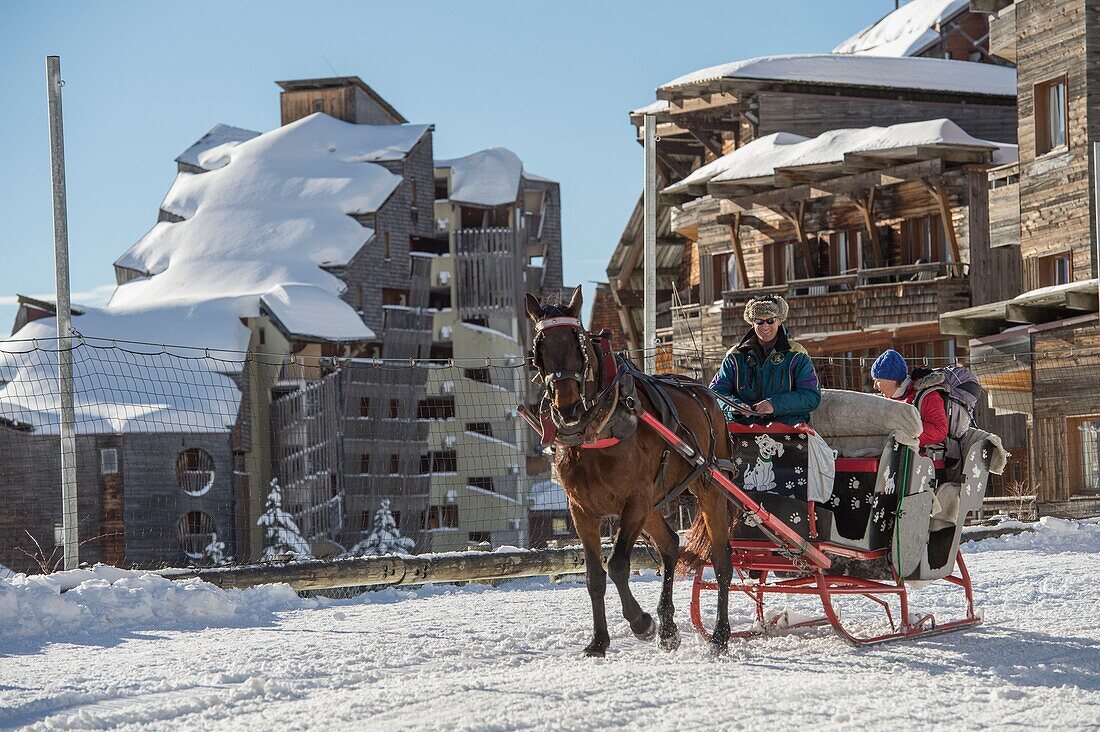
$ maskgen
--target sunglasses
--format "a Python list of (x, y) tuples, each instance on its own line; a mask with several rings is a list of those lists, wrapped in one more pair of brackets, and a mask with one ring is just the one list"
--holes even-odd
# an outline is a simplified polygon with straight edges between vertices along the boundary
[(761, 325), (765, 324), (770, 325), (777, 323), (777, 319), (773, 317), (768, 319), (755, 319), (754, 321), (755, 325)]

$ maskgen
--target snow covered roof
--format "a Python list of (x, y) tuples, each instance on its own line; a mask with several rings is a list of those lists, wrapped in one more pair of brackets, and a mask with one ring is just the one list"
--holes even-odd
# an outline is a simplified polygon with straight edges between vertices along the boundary
[(722, 79), (814, 83), (820, 84), (929, 91), (942, 91), (968, 94), (1006, 96), (1016, 96), (1016, 71), (1012, 68), (970, 62), (910, 57), (886, 57), (852, 54), (801, 54), (759, 57), (706, 68), (677, 78), (661, 86), (659, 91), (669, 91), (682, 86)]
[(315, 285), (294, 283), (278, 285), (262, 295), (260, 300), (263, 307), (276, 321), (288, 336), (321, 339), (328, 341), (367, 341), (376, 337), (373, 331), (365, 325), (356, 313), (333, 292)]
[(436, 168), (451, 168), (451, 193), (449, 198), (452, 202), (483, 206), (497, 206), (515, 202), (519, 192), (520, 179), (523, 174), (522, 161), (511, 151), (500, 146), (477, 152), (467, 156), (448, 160), (436, 160)]
[[(241, 320), (259, 315), (261, 304), (294, 335), (342, 341), (374, 338), (352, 308), (338, 297), (346, 286), (321, 266), (345, 263), (374, 236), (348, 215), (374, 211), (390, 196), (402, 179), (371, 160), (383, 160), (412, 145), (429, 129), (425, 126), (373, 126), (350, 124), (319, 113), (245, 141), (213, 148), (197, 155), (201, 164), (210, 165), (212, 155), (224, 157), (205, 174), (180, 173), (161, 207), (182, 217), (183, 222), (159, 222), (115, 263), (148, 274), (119, 286), (105, 308), (91, 308), (73, 319), (74, 328), (89, 338), (160, 343), (209, 349), (212, 353), (246, 350), (251, 333)], [(202, 388), (232, 389), (232, 399), (219, 391), (216, 402), (204, 398), (201, 410), (193, 410), (185, 388), (178, 397), (135, 390), (104, 393), (92, 381), (80, 382), (82, 368), (87, 374), (113, 366), (78, 362), (78, 410), (88, 418), (80, 429), (140, 429), (142, 423), (165, 432), (174, 424), (222, 429), (234, 419), (239, 396), (232, 381), (219, 372), (235, 369), (233, 363), (211, 361), (193, 375)], [(0, 397), (0, 415), (26, 414), (33, 425), (56, 422), (55, 406), (39, 394), (50, 366), (40, 355), (27, 356), (19, 340), (37, 338), (45, 341), (56, 336), (56, 318), (48, 317), (28, 323), (0, 347)], [(129, 363), (116, 381), (109, 373), (100, 380), (107, 384), (124, 383), (123, 375), (139, 368)], [(227, 412), (206, 414), (211, 404), (226, 405)], [(160, 380), (146, 387), (160, 390)]]
[(658, 100), (648, 105), (634, 110), (630, 112), (631, 116), (650, 114), (657, 114), (668, 111), (670, 108), (670, 102), (667, 100)]
[(1018, 158), (1017, 145), (992, 142), (973, 137), (949, 119), (939, 119), (890, 126), (832, 130), (810, 139), (787, 133), (777, 133), (755, 140), (699, 169), (690, 176), (663, 190), (667, 194), (681, 194), (706, 183), (736, 182), (746, 184), (769, 184), (777, 170), (805, 166), (818, 166), (843, 163), (847, 154), (876, 154), (884, 158), (903, 157), (919, 148), (936, 147), (991, 152), (992, 164), (1002, 164)]
[(969, 8), (969, 0), (911, 0), (906, 4), (844, 41), (833, 49), (834, 54), (864, 54), (880, 56), (915, 56), (940, 40), (938, 27)]
[[(261, 133), (245, 129), (222, 124), (217, 124), (176, 158), (176, 162), (199, 167), (205, 167), (200, 162), (200, 157), (207, 151), (224, 145), (232, 147), (257, 136)], [(220, 155), (216, 157), (224, 163), (228, 160)]]

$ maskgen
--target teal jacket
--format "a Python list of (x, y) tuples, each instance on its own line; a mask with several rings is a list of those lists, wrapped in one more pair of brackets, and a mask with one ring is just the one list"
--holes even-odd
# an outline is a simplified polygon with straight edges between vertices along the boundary
[[(811, 360), (804, 348), (788, 338), (786, 327), (781, 327), (777, 336), (773, 351), (762, 363), (758, 363), (755, 332), (751, 330), (739, 344), (728, 351), (719, 370), (710, 384), (711, 389), (736, 401), (752, 405), (766, 398), (775, 409), (775, 420), (791, 426), (809, 421), (809, 414), (820, 404), (821, 394), (819, 381)], [(727, 405), (722, 405), (728, 420), (735, 421), (735, 412)], [(742, 416), (736, 421), (745, 421)]]

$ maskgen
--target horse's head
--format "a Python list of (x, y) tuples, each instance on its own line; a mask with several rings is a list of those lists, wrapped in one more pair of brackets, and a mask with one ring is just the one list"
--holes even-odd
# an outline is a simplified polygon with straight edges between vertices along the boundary
[(539, 376), (549, 392), (552, 405), (566, 423), (574, 423), (580, 420), (588, 406), (586, 389), (594, 385), (596, 364), (594, 352), (580, 318), (582, 303), (581, 286), (574, 290), (568, 305), (542, 304), (531, 294), (526, 295), (526, 312), (533, 323), (535, 332), (532, 343), (532, 357)]

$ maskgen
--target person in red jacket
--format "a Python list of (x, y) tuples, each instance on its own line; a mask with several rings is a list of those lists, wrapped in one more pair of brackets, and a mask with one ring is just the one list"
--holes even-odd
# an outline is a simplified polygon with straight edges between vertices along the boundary
[(911, 404), (915, 404), (918, 408), (922, 422), (923, 431), (918, 439), (922, 454), (930, 454), (935, 459), (942, 459), (942, 449), (937, 449), (945, 443), (948, 435), (948, 427), (946, 410), (942, 392), (936, 388), (921, 389), (921, 381), (914, 381), (903, 356), (893, 349), (888, 349), (877, 358), (872, 367), (872, 376), (875, 389), (886, 397)]

